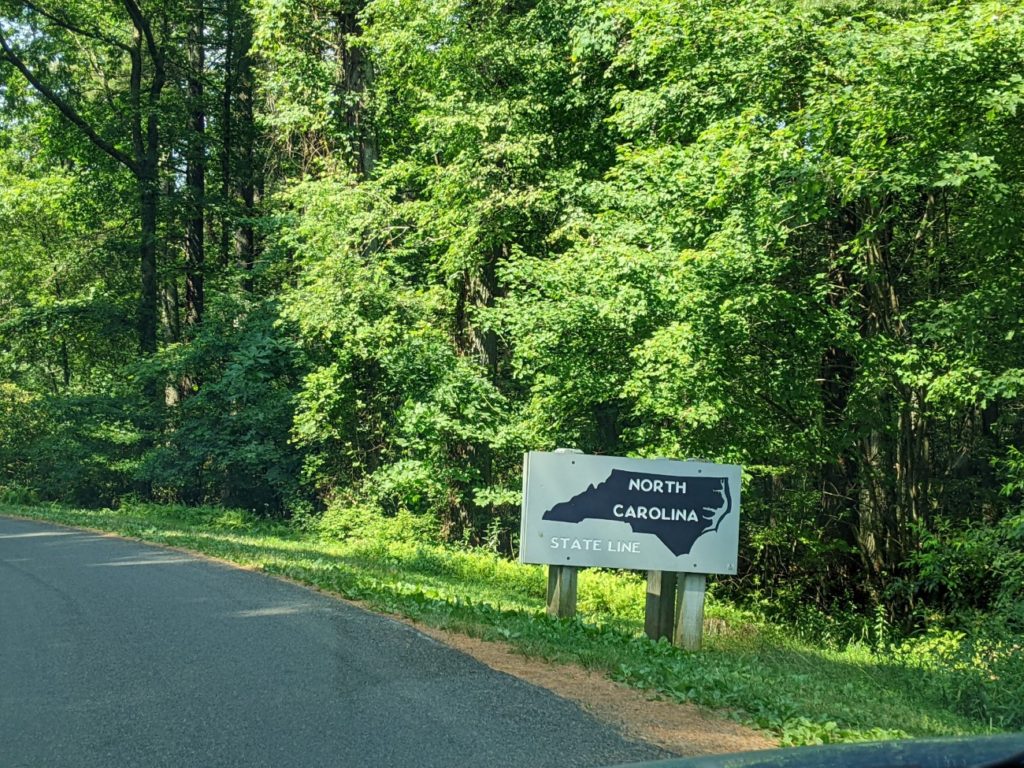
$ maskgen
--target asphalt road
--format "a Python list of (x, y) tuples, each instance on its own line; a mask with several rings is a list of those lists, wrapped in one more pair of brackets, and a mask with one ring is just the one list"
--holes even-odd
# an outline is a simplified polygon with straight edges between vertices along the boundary
[(571, 703), (489, 668), (403, 624), (278, 580), (167, 550), (72, 529), (0, 517), (0, 767), (29, 766), (418, 766), (598, 766), (666, 756), (652, 747), (627, 741)]

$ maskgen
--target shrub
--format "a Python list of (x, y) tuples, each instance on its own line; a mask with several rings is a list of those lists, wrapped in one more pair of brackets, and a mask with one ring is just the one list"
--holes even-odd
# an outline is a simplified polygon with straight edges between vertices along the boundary
[(440, 538), (437, 518), (429, 514), (417, 514), (403, 507), (388, 513), (372, 502), (360, 501), (348, 494), (332, 500), (325, 511), (313, 524), (315, 531), (324, 536), (341, 540), (348, 539), (364, 539), (374, 541), (422, 543), (437, 542)]
[(1018, 632), (997, 620), (986, 618), (983, 623), (970, 631), (935, 629), (918, 638), (907, 640), (893, 650), (893, 657), (902, 664), (930, 671), (947, 705), (956, 712), (1003, 729), (1019, 729), (1024, 727), (1024, 662), (1024, 637)]

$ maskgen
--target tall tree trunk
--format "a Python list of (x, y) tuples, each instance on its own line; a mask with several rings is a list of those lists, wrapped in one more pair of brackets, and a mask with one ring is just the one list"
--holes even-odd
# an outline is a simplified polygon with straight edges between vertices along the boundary
[(230, 205), (232, 201), (232, 186), (234, 122), (233, 108), (235, 88), (236, 28), (240, 11), (237, 0), (225, 0), (225, 25), (223, 79), (220, 106), (220, 160), (221, 180), (220, 263), (225, 266), (229, 265), (233, 226)]
[[(485, 370), (492, 381), (497, 380), (499, 360), (498, 339), (494, 331), (481, 329), (474, 321), (474, 309), (492, 306), (498, 293), (497, 268), (499, 261), (508, 257), (508, 246), (504, 244), (493, 249), (477, 271), (468, 270), (464, 273), (456, 305), (455, 330), (456, 343), (461, 353), (471, 357)], [(494, 484), (493, 453), (489, 444), (483, 441), (468, 441), (455, 449), (476, 471), (481, 485), (487, 486)], [(456, 511), (459, 519), (448, 527), (454, 529), (468, 529), (475, 534), (481, 533), (483, 527), (493, 515), (494, 509), (480, 509), (470, 502)]]
[(352, 169), (364, 179), (372, 174), (378, 158), (378, 150), (375, 137), (366, 115), (366, 94), (372, 82), (372, 66), (358, 40), (362, 31), (358, 19), (359, 7), (347, 6), (336, 13), (336, 23), (338, 38), (337, 47), (340, 52), (341, 70), (337, 79), (339, 102), (344, 105), (342, 117), (346, 134), (349, 138)]
[[(166, 78), (164, 54), (154, 35), (150, 21), (143, 13), (136, 0), (123, 0), (133, 26), (133, 43), (131, 48), (130, 101), (132, 108), (131, 125), (133, 156), (126, 164), (136, 176), (140, 199), (140, 283), (139, 336), (141, 353), (145, 356), (153, 355), (158, 348), (157, 227), (159, 211), (159, 162), (160, 154), (159, 105)], [(158, 403), (160, 396), (159, 389), (155, 384), (147, 385), (147, 395)], [(143, 77), (149, 70), (149, 88), (143, 89)]]
[(252, 273), (256, 257), (256, 241), (253, 220), (256, 204), (256, 135), (254, 101), (255, 97), (255, 83), (251, 50), (253, 31), (251, 18), (244, 12), (239, 18), (239, 23), (236, 33), (236, 95), (238, 106), (237, 137), (239, 141), (235, 180), (237, 185), (237, 194), (241, 202), (240, 220), (234, 231), (235, 259), (243, 271), (243, 286), (248, 292), (253, 289)]
[[(921, 504), (927, 493), (928, 463), (927, 427), (923, 392), (902, 383), (896, 371), (892, 369), (877, 396), (861, 439), (861, 474), (859, 504), (858, 539), (871, 578), (880, 593), (885, 578), (898, 571), (915, 544), (915, 523), (921, 516)], [(861, 332), (866, 340), (883, 337), (888, 347), (903, 348), (910, 344), (909, 331), (904, 321), (892, 250), (895, 239), (892, 224), (886, 221), (891, 200), (883, 200), (880, 205), (864, 205), (863, 220), (870, 233), (863, 240), (864, 277), (861, 289)]]
[[(858, 471), (857, 451), (848, 442), (851, 427), (848, 407), (855, 387), (858, 367), (856, 358), (841, 339), (833, 339), (822, 355), (819, 370), (824, 440), (824, 463), (820, 469), (821, 513), (818, 523), (826, 535), (842, 535), (850, 545), (856, 544), (852, 521), (856, 518)], [(845, 312), (852, 288), (852, 279), (842, 251), (843, 244), (855, 236), (858, 229), (856, 215), (849, 207), (843, 206), (829, 222), (826, 233), (829, 287), (826, 300), (828, 311), (838, 316)]]
[[(63, 385), (66, 390), (69, 387), (71, 379), (70, 354), (66, 334), (60, 333), (59, 352), (62, 380)], [(58, 302), (64, 300), (61, 282), (58, 278), (54, 282), (55, 296)]]
[(205, 37), (204, 31), (205, 21), (202, 0), (196, 0), (196, 6), (190, 26), (188, 40), (189, 71), (188, 75), (189, 129), (186, 162), (186, 192), (188, 211), (186, 226), (185, 263), (185, 326), (194, 329), (202, 322), (205, 306), (205, 287), (204, 280), (205, 258), (205, 222), (206, 188), (205, 127), (206, 119), (204, 103)]
[(151, 168), (147, 162), (138, 180), (140, 203), (140, 299), (138, 318), (138, 330), (140, 351), (145, 356), (151, 355), (157, 351), (158, 293), (157, 286), (157, 237), (158, 203), (157, 173), (155, 165)]
[(460, 349), (465, 354), (471, 355), (482, 366), (486, 369), (492, 380), (496, 377), (498, 362), (498, 346), (496, 334), (490, 330), (483, 330), (474, 322), (473, 313), (476, 308), (489, 307), (493, 305), (497, 292), (497, 282), (496, 271), (499, 260), (507, 256), (507, 246), (503, 245), (492, 251), (478, 271), (467, 270), (463, 276), (456, 311), (456, 332)]

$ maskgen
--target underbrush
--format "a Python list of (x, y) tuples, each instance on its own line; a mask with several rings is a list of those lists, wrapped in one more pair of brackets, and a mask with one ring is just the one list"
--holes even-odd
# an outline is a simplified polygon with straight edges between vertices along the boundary
[(644, 582), (639, 574), (590, 569), (579, 577), (579, 618), (555, 621), (544, 614), (546, 575), (541, 567), (520, 565), (487, 551), (414, 540), (392, 525), (385, 536), (378, 524), (361, 528), (346, 521), (345, 539), (335, 539), (292, 525), (259, 519), (244, 512), (219, 508), (126, 504), (117, 510), (81, 510), (58, 506), (25, 506), (0, 502), (0, 513), (101, 529), (192, 550), (287, 577), (364, 602), (367, 606), (489, 640), (503, 640), (528, 656), (573, 663), (604, 672), (619, 681), (673, 699), (715, 708), (738, 720), (773, 733), (782, 744), (812, 744), (918, 736), (958, 735), (1024, 726), (1017, 704), (1024, 699), (1021, 643), (1011, 636), (981, 640), (963, 633), (935, 633), (881, 652), (859, 644), (828, 650), (799, 639), (797, 633), (716, 599), (712, 585), (707, 603), (704, 652), (689, 653), (643, 636)]
[(1024, 729), (1024, 638), (998, 623), (994, 622), (969, 634), (961, 630), (935, 629), (919, 637), (905, 641), (891, 651), (892, 657), (908, 669), (919, 671), (933, 680), (938, 696), (953, 710), (967, 717), (991, 724), (994, 728), (1014, 730)]

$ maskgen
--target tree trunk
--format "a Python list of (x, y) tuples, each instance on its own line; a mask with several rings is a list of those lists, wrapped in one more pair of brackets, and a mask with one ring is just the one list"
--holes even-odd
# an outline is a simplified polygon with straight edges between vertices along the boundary
[(240, 11), (235, 0), (227, 0), (225, 7), (225, 25), (223, 79), (220, 107), (220, 153), (221, 181), (220, 262), (222, 266), (229, 265), (230, 259), (232, 232), (232, 216), (230, 212), (230, 205), (232, 201), (232, 181), (234, 122), (233, 110), (235, 86), (235, 28)]
[(362, 31), (358, 21), (358, 8), (349, 8), (337, 12), (336, 21), (338, 34), (337, 47), (340, 53), (341, 70), (338, 77), (339, 102), (344, 105), (342, 117), (346, 133), (349, 138), (352, 168), (362, 179), (372, 174), (378, 158), (378, 151), (375, 137), (366, 116), (366, 93), (372, 82), (372, 67), (357, 39)]
[(251, 19), (244, 15), (239, 19), (241, 26), (237, 31), (237, 43), (235, 63), (237, 76), (238, 130), (239, 152), (236, 163), (236, 174), (237, 194), (241, 201), (241, 221), (236, 225), (234, 239), (236, 261), (243, 271), (243, 288), (248, 291), (253, 291), (252, 271), (255, 265), (256, 253), (256, 241), (253, 223), (256, 200), (256, 153), (255, 149), (256, 137), (254, 109), (255, 86), (251, 55), (251, 48), (253, 31)]
[[(824, 438), (824, 463), (820, 470), (821, 506), (820, 527), (830, 535), (842, 535), (851, 546), (856, 542), (852, 521), (856, 518), (858, 471), (857, 451), (847, 442), (851, 429), (848, 407), (856, 382), (858, 366), (855, 356), (837, 340), (831, 340), (831, 344), (823, 352), (819, 370)], [(829, 290), (826, 298), (828, 310), (837, 315), (844, 313), (850, 295), (852, 280), (841, 253), (843, 243), (857, 234), (857, 222), (854, 212), (844, 206), (830, 222), (827, 233)]]
[(468, 270), (464, 273), (456, 308), (456, 333), (461, 351), (474, 357), (488, 372), (493, 380), (497, 375), (498, 357), (497, 335), (492, 330), (482, 330), (475, 324), (472, 316), (474, 308), (489, 307), (493, 305), (497, 292), (497, 283), (496, 270), (499, 260), (507, 257), (507, 246), (503, 245), (493, 250), (477, 272)]
[[(927, 427), (924, 411), (924, 392), (901, 383), (895, 369), (883, 373), (886, 378), (875, 398), (860, 441), (861, 469), (857, 536), (865, 562), (876, 590), (881, 591), (883, 580), (899, 570), (915, 543), (915, 523), (921, 516), (921, 504), (927, 493), (928, 463)], [(878, 205), (865, 205), (861, 218), (873, 231), (863, 240), (864, 276), (861, 288), (861, 334), (867, 341), (882, 336), (890, 347), (903, 348), (910, 344), (909, 330), (904, 321), (892, 250), (895, 239), (892, 224), (886, 220), (891, 200), (884, 200)]]
[(194, 330), (202, 322), (205, 306), (204, 270), (205, 266), (205, 208), (206, 202), (205, 115), (203, 83), (205, 65), (204, 14), (201, 0), (196, 7), (189, 32), (188, 47), (189, 64), (188, 89), (190, 119), (186, 164), (186, 192), (188, 211), (186, 226), (185, 263), (185, 326)]
[[(464, 273), (456, 304), (455, 331), (456, 344), (460, 352), (475, 359), (493, 382), (497, 379), (499, 358), (497, 336), (493, 331), (481, 329), (474, 321), (473, 309), (492, 306), (498, 291), (497, 278), (497, 263), (509, 255), (506, 244), (492, 250), (489, 256), (476, 272), (468, 270)], [(456, 448), (456, 453), (462, 456), (476, 471), (481, 485), (490, 486), (494, 481), (492, 448), (488, 443), (478, 440), (469, 442)], [(470, 502), (457, 511), (459, 518), (455, 527), (468, 528), (475, 534), (480, 533), (486, 521), (493, 517), (494, 509), (480, 509)]]
[[(71, 380), (71, 373), (69, 349), (66, 335), (62, 332), (60, 335), (59, 348), (59, 352), (61, 371), (61, 379), (65, 390), (69, 387)], [(55, 296), (59, 303), (64, 298), (60, 279), (54, 281)]]
[(142, 169), (138, 183), (140, 202), (140, 301), (138, 317), (138, 331), (140, 351), (145, 357), (155, 353), (157, 349), (158, 294), (157, 285), (157, 240), (158, 196), (156, 167)]

